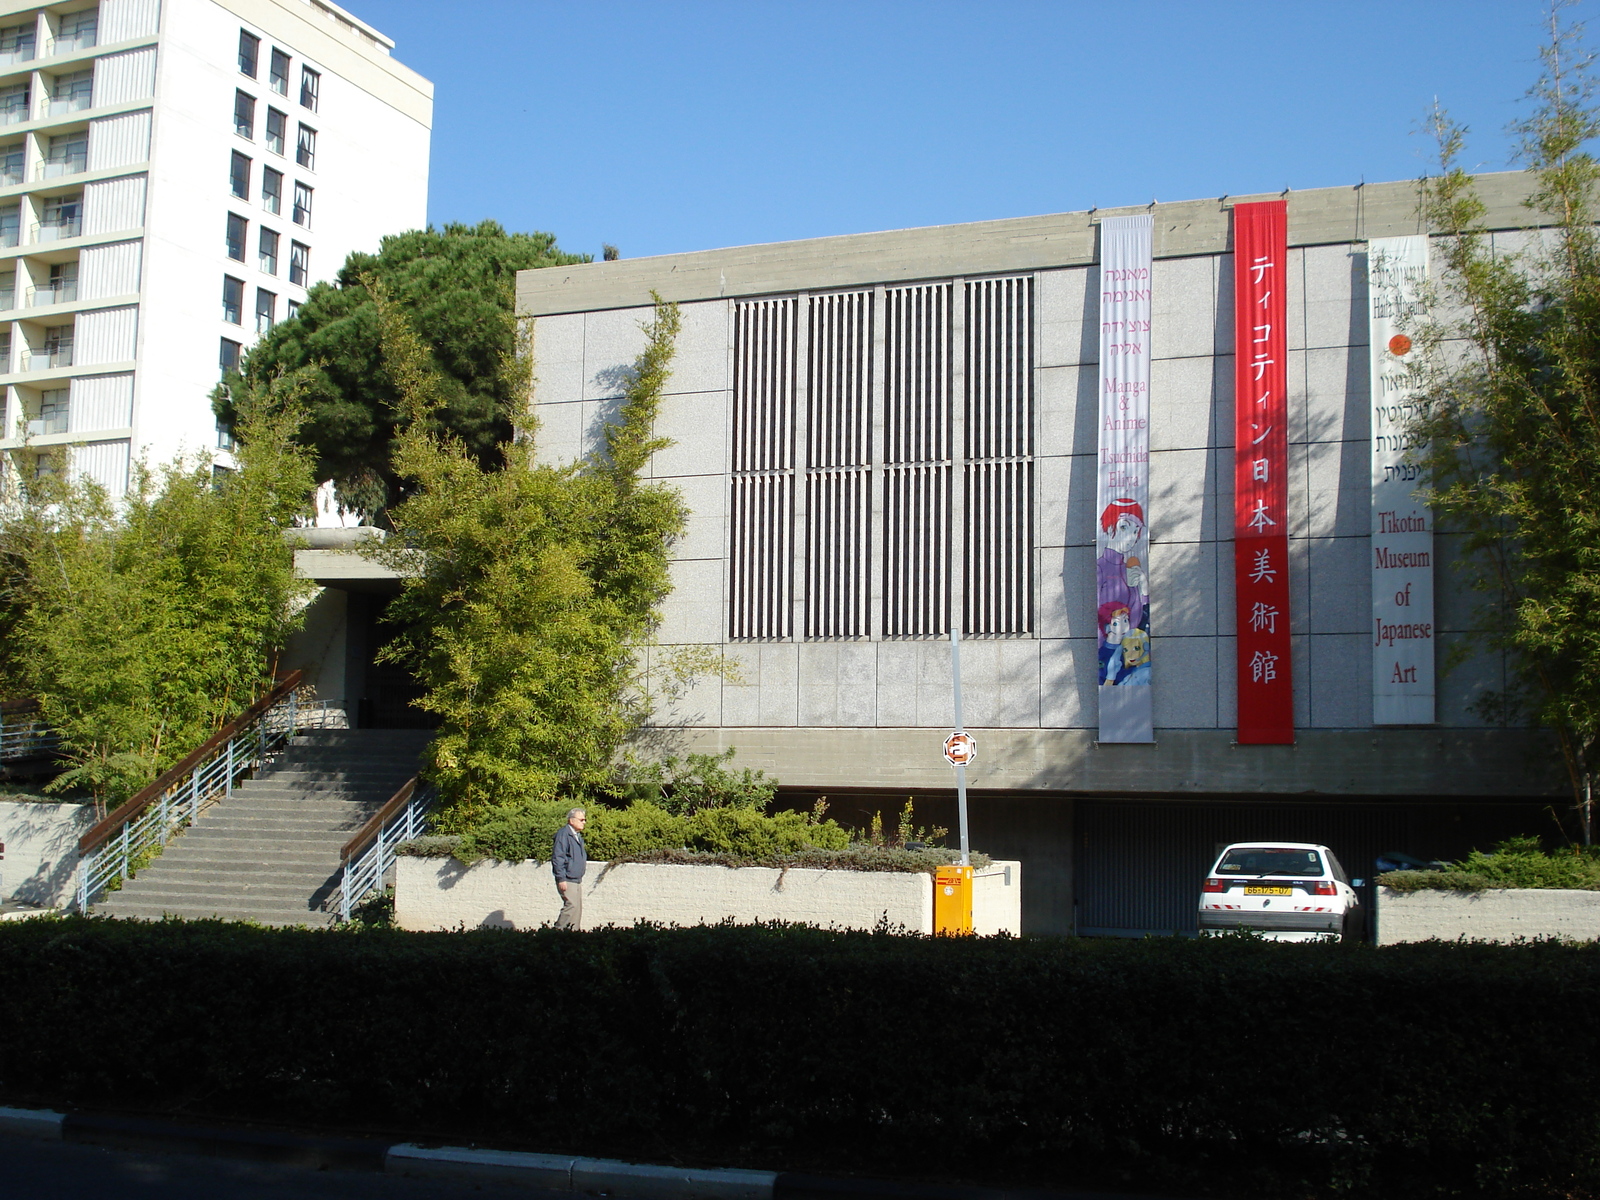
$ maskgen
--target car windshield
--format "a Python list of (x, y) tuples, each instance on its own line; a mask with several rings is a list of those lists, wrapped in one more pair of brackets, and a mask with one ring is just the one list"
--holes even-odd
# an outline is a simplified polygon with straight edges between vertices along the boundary
[(1235, 847), (1227, 852), (1217, 865), (1216, 872), (1222, 876), (1264, 876), (1269, 875), (1292, 876), (1321, 876), (1325, 873), (1322, 856), (1317, 850), (1265, 847)]

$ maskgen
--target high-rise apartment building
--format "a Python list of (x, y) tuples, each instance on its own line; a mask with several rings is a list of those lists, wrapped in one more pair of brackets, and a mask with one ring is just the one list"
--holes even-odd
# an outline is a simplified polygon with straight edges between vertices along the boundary
[(46, 5), (0, 0), (0, 377), (5, 405), (0, 451), (68, 446), (71, 469), (120, 493), (139, 454), (155, 463), (218, 444), (209, 395), (224, 370), (276, 321), (293, 315), (313, 281), (331, 277), (353, 249), (375, 250), (382, 235), (424, 225), (433, 86), (391, 57), (393, 42), (327, 0), (77, 0)]

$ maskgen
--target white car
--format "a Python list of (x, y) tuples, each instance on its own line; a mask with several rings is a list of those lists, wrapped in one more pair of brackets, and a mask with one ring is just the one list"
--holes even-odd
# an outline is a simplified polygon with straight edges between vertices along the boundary
[(1203, 884), (1199, 904), (1199, 928), (1202, 935), (1240, 929), (1256, 932), (1273, 940), (1299, 941), (1358, 937), (1362, 933), (1364, 913), (1354, 887), (1332, 851), (1324, 845), (1289, 842), (1246, 842), (1229, 845), (1221, 852)]

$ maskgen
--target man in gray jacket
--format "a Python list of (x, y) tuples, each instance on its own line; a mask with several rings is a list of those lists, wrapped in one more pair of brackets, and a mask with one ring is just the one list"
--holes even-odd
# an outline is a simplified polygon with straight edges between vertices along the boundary
[(567, 822), (558, 829), (553, 842), (552, 865), (555, 882), (562, 899), (562, 907), (555, 924), (556, 928), (581, 928), (582, 910), (582, 894), (581, 885), (587, 861), (586, 848), (582, 834), (586, 821), (585, 809), (573, 808), (567, 813)]

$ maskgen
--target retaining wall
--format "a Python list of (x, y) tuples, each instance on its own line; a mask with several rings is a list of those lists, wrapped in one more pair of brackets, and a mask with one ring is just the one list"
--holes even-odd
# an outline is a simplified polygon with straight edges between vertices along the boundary
[(1468, 939), (1500, 942), (1556, 936), (1579, 941), (1600, 939), (1600, 891), (1565, 889), (1495, 889), (1474, 893), (1434, 890), (1404, 892), (1380, 886), (1376, 914), (1378, 944), (1421, 941), (1436, 938), (1446, 940)]
[[(928, 874), (836, 870), (623, 863), (608, 871), (604, 862), (590, 862), (584, 881), (584, 927), (629, 926), (639, 921), (683, 926), (718, 923), (729, 918), (739, 923), (777, 920), (848, 929), (872, 929), (883, 924), (925, 934), (933, 930), (933, 884)], [(560, 906), (548, 863), (483, 862), (467, 866), (449, 858), (400, 857), (396, 882), (396, 921), (403, 929), (443, 930), (486, 927), (533, 928), (553, 923)], [(1020, 862), (996, 862), (976, 875), (974, 886), (974, 924), (977, 934), (1020, 933)]]
[(4, 859), (0, 863), (0, 899), (51, 908), (63, 907), (74, 897), (78, 838), (94, 824), (94, 808), (86, 804), (0, 800), (0, 842), (4, 842)]

